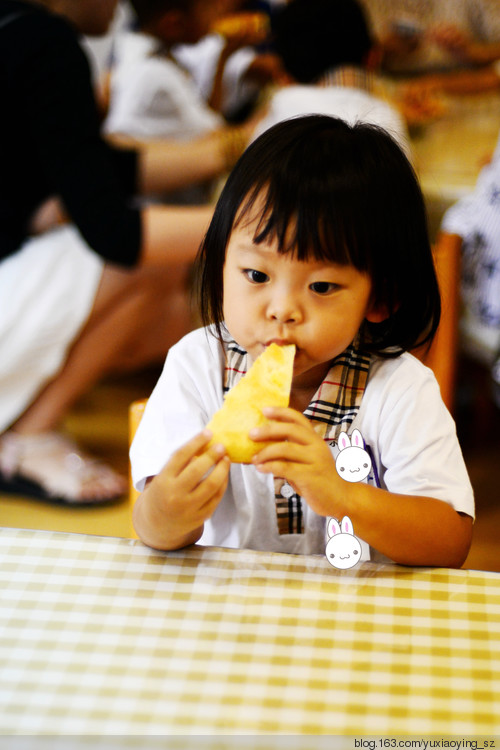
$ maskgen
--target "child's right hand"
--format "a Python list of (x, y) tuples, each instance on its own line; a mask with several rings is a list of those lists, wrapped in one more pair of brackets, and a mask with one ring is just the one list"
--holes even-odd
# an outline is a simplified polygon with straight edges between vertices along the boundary
[(148, 485), (138, 500), (134, 512), (134, 522), (138, 536), (151, 546), (163, 549), (175, 549), (194, 543), (201, 537), (204, 522), (211, 517), (223, 496), (227, 486), (230, 464), (229, 458), (225, 454), (225, 448), (221, 444), (209, 445), (212, 435), (210, 431), (206, 430), (197, 435), (175, 452), (162, 470)]

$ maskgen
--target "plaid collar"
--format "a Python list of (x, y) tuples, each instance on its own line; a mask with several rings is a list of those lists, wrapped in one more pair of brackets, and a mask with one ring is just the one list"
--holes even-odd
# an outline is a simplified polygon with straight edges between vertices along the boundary
[(371, 356), (359, 348), (354, 341), (346, 350), (333, 360), (330, 369), (304, 413), (311, 421), (316, 432), (326, 441), (335, 442), (341, 431), (347, 431), (358, 412), (365, 389), (371, 362)]
[[(311, 420), (314, 429), (323, 439), (331, 444), (336, 441), (341, 431), (347, 431), (358, 413), (368, 378), (371, 362), (371, 356), (360, 348), (355, 340), (348, 348), (332, 361), (330, 369), (304, 413), (307, 418)], [(275, 495), (279, 534), (304, 533), (302, 506), (302, 500), (282, 478), (274, 477)], [(233, 387), (247, 371), (249, 362), (248, 353), (230, 338), (225, 344), (226, 364), (224, 374), (224, 393)]]
[(322, 88), (335, 87), (345, 87), (361, 89), (373, 94), (376, 90), (376, 80), (374, 74), (362, 67), (345, 65), (330, 69), (322, 75), (317, 84)]

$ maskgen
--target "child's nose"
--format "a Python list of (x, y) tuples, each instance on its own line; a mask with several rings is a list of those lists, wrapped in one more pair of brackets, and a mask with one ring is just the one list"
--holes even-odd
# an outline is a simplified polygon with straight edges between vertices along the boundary
[(282, 324), (290, 324), (299, 322), (301, 318), (301, 314), (298, 306), (291, 297), (285, 296), (281, 296), (273, 299), (269, 306), (268, 313), (270, 318)]

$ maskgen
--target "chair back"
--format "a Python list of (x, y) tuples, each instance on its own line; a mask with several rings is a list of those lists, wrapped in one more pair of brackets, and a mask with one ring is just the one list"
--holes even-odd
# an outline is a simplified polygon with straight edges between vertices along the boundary
[(423, 347), (415, 352), (422, 361), (433, 370), (440, 387), (443, 400), (450, 411), (453, 411), (458, 350), (458, 325), (460, 305), (460, 263), (462, 239), (459, 235), (440, 232), (433, 249), (436, 272), (441, 293), (442, 309), (441, 321), (435, 337), (429, 349)]

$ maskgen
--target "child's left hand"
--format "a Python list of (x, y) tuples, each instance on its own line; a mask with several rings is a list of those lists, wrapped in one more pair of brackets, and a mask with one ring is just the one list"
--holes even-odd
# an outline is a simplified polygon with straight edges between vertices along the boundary
[(269, 407), (262, 411), (270, 423), (250, 431), (250, 437), (256, 441), (274, 441), (253, 457), (253, 462), (258, 471), (285, 479), (316, 513), (325, 516), (333, 514), (332, 502), (343, 483), (336, 470), (335, 461), (328, 445), (314, 430), (309, 420), (302, 413), (290, 408)]

